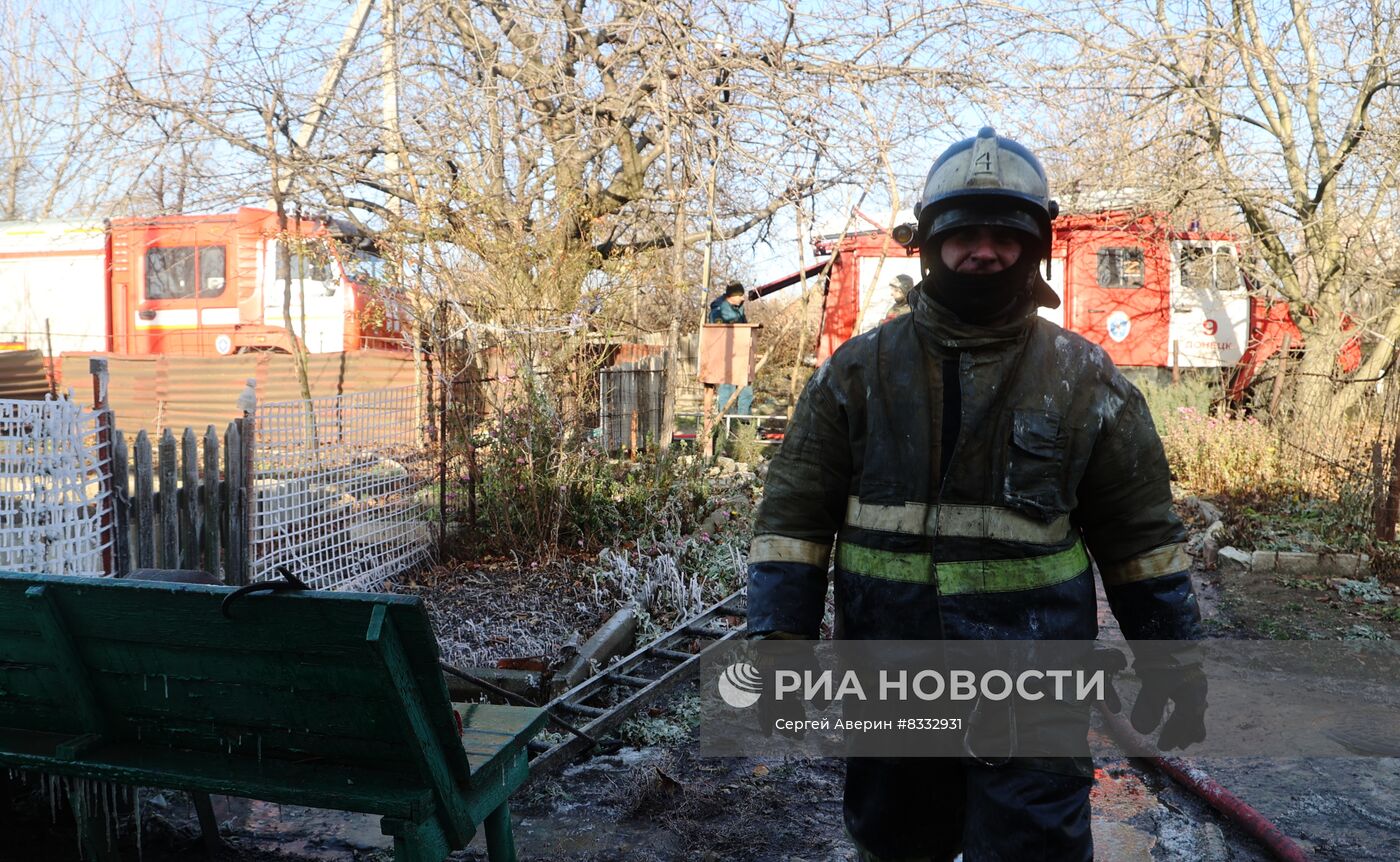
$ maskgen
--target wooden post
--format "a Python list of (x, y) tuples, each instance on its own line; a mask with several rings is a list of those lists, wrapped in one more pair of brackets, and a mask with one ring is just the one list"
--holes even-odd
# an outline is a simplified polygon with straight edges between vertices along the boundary
[(647, 375), (647, 396), (644, 407), (645, 425), (644, 434), (645, 444), (648, 449), (656, 450), (660, 448), (660, 440), (664, 416), (665, 373), (662, 356), (655, 355), (650, 357)]
[(1400, 427), (1397, 428), (1392, 447), (1389, 483), (1384, 514), (1383, 532), (1377, 537), (1384, 541), (1395, 541), (1397, 521), (1400, 521)]
[(633, 451), (649, 449), (655, 434), (655, 409), (653, 397), (653, 368), (651, 356), (637, 362), (637, 369), (634, 373), (637, 381), (636, 401), (634, 406), (636, 446)]
[(630, 433), (630, 418), (636, 403), (636, 378), (630, 363), (625, 363), (616, 367), (619, 373), (619, 378), (621, 397), (617, 412), (617, 420), (618, 434), (617, 439), (619, 451), (625, 452), (633, 446)]
[(209, 794), (191, 791), (190, 795), (195, 807), (201, 832), (201, 839), (206, 855), (212, 857), (217, 854), (222, 845), (219, 835), (217, 821), (212, 808), (212, 804)]
[(511, 827), (511, 821), (508, 801), (504, 801), (487, 815), (483, 824), (488, 850), (488, 859), (493, 860), (513, 860), (517, 858)]
[(424, 427), (423, 436), (425, 441), (430, 443), (439, 439), (440, 435), (437, 426), (438, 419), (436, 413), (437, 396), (435, 386), (438, 372), (437, 367), (437, 361), (433, 353), (420, 350), (421, 359), (424, 377), (422, 391), (417, 395), (421, 403)]
[(1271, 419), (1277, 416), (1277, 407), (1284, 387), (1291, 340), (1291, 336), (1286, 334), (1283, 340), (1280, 355), (1279, 367), (1274, 381), (1270, 398), (1269, 414)]
[(409, 320), (409, 335), (414, 376), (415, 410), (415, 431), (417, 443), (420, 447), (425, 444), (427, 437), (427, 424), (430, 420), (427, 415), (432, 411), (425, 408), (425, 397), (431, 404), (431, 390), (424, 387), (428, 379), (425, 375), (424, 359), (417, 320)]
[(678, 371), (679, 361), (679, 321), (673, 318), (668, 334), (668, 348), (662, 353), (661, 420), (658, 435), (660, 448), (664, 451), (671, 447), (675, 431), (675, 409), (679, 377)]
[(248, 533), (245, 509), (248, 499), (244, 471), (246, 463), (244, 456), (241, 430), (242, 420), (235, 420), (229, 423), (225, 433), (225, 474), (227, 535), (224, 545), (224, 582), (231, 586), (241, 586), (247, 584), (247, 571), (246, 560), (251, 539)]
[(119, 430), (114, 432), (113, 449), (113, 468), (112, 472), (115, 515), (115, 540), (114, 551), (117, 577), (125, 577), (132, 569), (132, 561), (130, 537), (130, 525), (131, 507), (129, 477), (129, 452), (124, 434)]
[(141, 430), (137, 436), (135, 444), (135, 499), (136, 568), (155, 568), (155, 554), (154, 479), (151, 444), (147, 431)]
[(598, 421), (599, 435), (598, 439), (599, 445), (604, 453), (608, 452), (610, 430), (608, 426), (609, 419), (607, 409), (608, 383), (608, 369), (600, 367), (597, 372), (598, 388)]
[(201, 557), (198, 539), (200, 529), (199, 494), (199, 464), (197, 440), (193, 429), (187, 427), (181, 436), (181, 477), (179, 494), (180, 506), (180, 569), (196, 569), (200, 567)]
[(239, 553), (240, 569), (237, 575), (237, 583), (243, 585), (252, 581), (252, 567), (255, 555), (255, 545), (257, 538), (255, 527), (256, 503), (256, 471), (255, 454), (257, 427), (256, 417), (257, 401), (255, 383), (246, 402), (240, 403), (243, 415), (239, 432), (239, 454), (242, 460), (240, 493), (241, 549)]
[(475, 447), (472, 441), (476, 422), (476, 407), (481, 401), (481, 388), (478, 381), (476, 386), (469, 390), (466, 406), (466, 431), (464, 438), (467, 472), (468, 508), (468, 523), (474, 530), (477, 524), (477, 478), (478, 468)]
[(714, 421), (713, 417), (716, 397), (716, 387), (712, 384), (704, 384), (704, 394), (702, 408), (702, 420), (700, 429), (701, 437), (701, 455), (707, 461), (711, 459), (714, 453), (713, 436)]
[(1180, 379), (1180, 360), (1179, 341), (1174, 339), (1172, 343), (1173, 360), (1172, 365), (1172, 383), (1174, 386), (1179, 385)]
[(176, 442), (172, 431), (167, 427), (162, 433), (158, 446), (159, 496), (159, 510), (161, 533), (159, 566), (163, 568), (179, 568), (179, 516), (177, 470)]
[(1385, 513), (1387, 502), (1387, 485), (1384, 461), (1383, 445), (1379, 439), (1371, 444), (1372, 500), (1373, 535), (1380, 540), (1385, 532)]
[(213, 425), (208, 425), (203, 440), (203, 477), (200, 487), (200, 503), (202, 514), (199, 540), (204, 570), (218, 577), (220, 569), (220, 535), (221, 513), (219, 487), (219, 439)]
[[(49, 386), (49, 394), (55, 401), (58, 397), (57, 382), (58, 373), (52, 343), (50, 325), (50, 319), (45, 317), (45, 332), (47, 352), (47, 361), (46, 376)], [(90, 362), (102, 361), (105, 374), (106, 360), (90, 360)]]
[(89, 362), (89, 371), (93, 378), (93, 408), (96, 414), (96, 423), (100, 485), (107, 504), (102, 507), (101, 532), (104, 538), (102, 555), (103, 574), (109, 576), (116, 573), (114, 548), (116, 544), (115, 531), (115, 510), (117, 503), (113, 476), (112, 417), (108, 402), (108, 363), (106, 359), (92, 358)]
[(451, 379), (447, 374), (448, 366), (446, 360), (446, 343), (439, 340), (441, 355), (439, 363), (440, 378), (439, 385), (440, 392), (439, 401), (438, 471), (439, 489), (439, 550), (445, 548), (447, 535), (447, 451), (449, 437), (447, 416), (448, 402), (448, 394)]

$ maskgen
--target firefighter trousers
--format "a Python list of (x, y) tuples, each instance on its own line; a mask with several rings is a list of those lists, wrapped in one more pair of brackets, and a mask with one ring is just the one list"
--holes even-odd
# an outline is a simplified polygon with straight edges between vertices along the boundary
[(1091, 779), (1015, 765), (989, 766), (951, 758), (848, 758), (844, 802), (845, 826), (864, 862), (951, 862), (959, 851), (968, 862), (1093, 862), (1090, 803)]

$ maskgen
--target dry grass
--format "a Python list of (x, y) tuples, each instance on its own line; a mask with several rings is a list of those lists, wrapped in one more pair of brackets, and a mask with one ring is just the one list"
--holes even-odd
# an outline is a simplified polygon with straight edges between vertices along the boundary
[(1302, 490), (1298, 458), (1285, 456), (1277, 434), (1255, 418), (1203, 412), (1188, 406), (1180, 406), (1159, 421), (1159, 429), (1174, 476), (1182, 488), (1198, 495), (1225, 497), (1290, 494)]
[(1321, 423), (1304, 420), (1277, 421), (1223, 408), (1214, 387), (1197, 381), (1177, 386), (1143, 386), (1180, 492), (1229, 502), (1235, 513), (1231, 536), (1250, 546), (1290, 549), (1336, 548), (1359, 549), (1374, 546), (1372, 509), (1382, 489), (1372, 472), (1373, 449), (1379, 441), (1388, 464), (1389, 450), (1385, 402), (1377, 399), (1349, 415)]
[(563, 644), (588, 637), (626, 599), (614, 593), (600, 593), (597, 584), (584, 573), (584, 562), (566, 558), (540, 563), (501, 558), (433, 567), (405, 581), (389, 584), (393, 592), (424, 597), (444, 661), (461, 666), (490, 666), (504, 658), (537, 657), (552, 661)]

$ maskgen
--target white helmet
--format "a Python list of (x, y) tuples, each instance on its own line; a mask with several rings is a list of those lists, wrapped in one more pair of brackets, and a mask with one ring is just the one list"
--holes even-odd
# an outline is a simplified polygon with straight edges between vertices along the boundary
[(1049, 198), (1048, 182), (1043, 167), (1030, 151), (1011, 140), (998, 136), (992, 127), (983, 127), (977, 135), (950, 146), (931, 167), (914, 212), (918, 222), (913, 244), (923, 246), (936, 235), (967, 226), (999, 226), (1013, 228), (1038, 239), (1041, 259), (1049, 256), (1051, 238), (1051, 222), (1058, 213), (1058, 204)]

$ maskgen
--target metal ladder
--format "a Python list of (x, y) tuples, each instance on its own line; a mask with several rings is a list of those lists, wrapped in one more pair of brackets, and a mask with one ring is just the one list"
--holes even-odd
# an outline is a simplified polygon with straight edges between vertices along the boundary
[[(741, 590), (729, 596), (552, 700), (544, 707), (555, 715), (584, 720), (578, 729), (594, 739), (614, 729), (630, 716), (698, 674), (700, 657), (747, 631), (745, 622), (727, 626), (725, 617), (747, 620), (745, 591)], [(562, 768), (576, 756), (589, 748), (589, 741), (576, 735), (569, 735), (566, 739), (553, 745), (533, 740), (529, 744), (531, 778)]]

